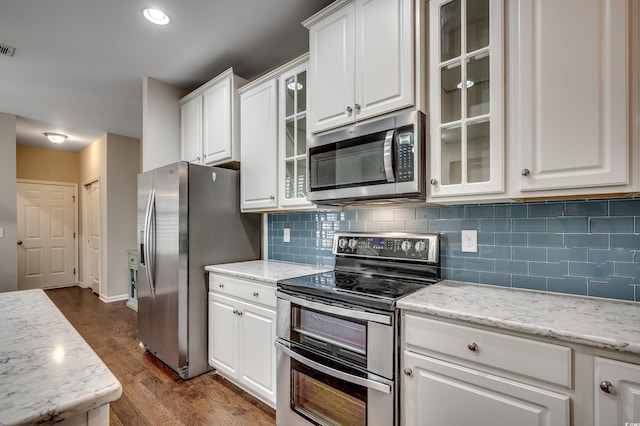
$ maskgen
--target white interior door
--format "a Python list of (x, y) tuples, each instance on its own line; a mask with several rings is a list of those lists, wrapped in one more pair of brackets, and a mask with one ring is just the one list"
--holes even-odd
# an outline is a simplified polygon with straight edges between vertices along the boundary
[(100, 274), (101, 268), (100, 245), (100, 188), (99, 181), (95, 181), (85, 186), (85, 201), (84, 205), (86, 210), (84, 230), (85, 229), (86, 242), (84, 253), (86, 273), (83, 275), (88, 278), (88, 285), (94, 293), (100, 293)]
[(17, 182), (18, 269), (18, 286), (19, 290), (66, 286), (75, 284), (75, 246), (74, 242), (75, 200), (73, 186), (38, 183)]

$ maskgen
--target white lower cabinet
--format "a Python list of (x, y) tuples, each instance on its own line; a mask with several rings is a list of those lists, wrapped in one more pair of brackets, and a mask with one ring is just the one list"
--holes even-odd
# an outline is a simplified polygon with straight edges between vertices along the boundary
[(640, 365), (617, 361), (599, 357), (595, 357), (594, 364), (595, 375), (593, 385), (595, 391), (594, 422), (595, 426), (623, 425), (628, 426), (635, 426), (640, 424)]
[(426, 426), (449, 425), (500, 426), (522, 425), (531, 426), (568, 426), (573, 424), (571, 413), (576, 405), (573, 378), (573, 352), (571, 348), (427, 318), (421, 315), (405, 314), (403, 324), (403, 365), (401, 415), (405, 425)]
[(266, 403), (275, 407), (275, 340), (276, 322), (275, 299), (275, 288), (271, 286), (210, 273), (209, 312), (209, 364), (221, 374)]
[(405, 420), (403, 424), (421, 426), (462, 425), (487, 426), (546, 426), (570, 424), (570, 396), (555, 393), (547, 390), (480, 371), (407, 351), (404, 355), (405, 374), (404, 385)]

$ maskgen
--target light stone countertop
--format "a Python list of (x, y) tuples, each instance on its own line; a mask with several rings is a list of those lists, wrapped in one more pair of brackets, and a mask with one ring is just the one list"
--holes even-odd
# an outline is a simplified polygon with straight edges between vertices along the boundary
[(99, 407), (118, 399), (122, 393), (121, 384), (49, 298), (42, 289), (0, 293), (0, 425), (23, 424), (52, 424)]
[(408, 311), (415, 311), (439, 317), (465, 321), (471, 323), (571, 342), (628, 353), (640, 354), (640, 303), (536, 291), (450, 281), (443, 281), (400, 299), (397, 303), (398, 308)]
[(270, 260), (255, 260), (251, 261), (212, 265), (204, 267), (207, 271), (235, 276), (241, 278), (256, 280), (266, 283), (276, 284), (278, 280), (325, 272), (333, 270), (333, 267), (317, 266)]

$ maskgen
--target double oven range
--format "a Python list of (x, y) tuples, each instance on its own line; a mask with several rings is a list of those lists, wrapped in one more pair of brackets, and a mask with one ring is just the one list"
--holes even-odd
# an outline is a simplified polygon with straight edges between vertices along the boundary
[(282, 426), (313, 425), (399, 425), (399, 314), (395, 306), (398, 299), (437, 281), (439, 277), (439, 234), (377, 233), (335, 233), (333, 245), (336, 266), (333, 271), (279, 281), (277, 285), (277, 424)]

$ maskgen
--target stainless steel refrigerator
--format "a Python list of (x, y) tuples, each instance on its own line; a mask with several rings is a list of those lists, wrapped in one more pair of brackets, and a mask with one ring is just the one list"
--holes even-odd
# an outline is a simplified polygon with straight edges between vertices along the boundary
[(239, 189), (239, 171), (179, 162), (138, 175), (138, 254), (139, 258), (138, 305), (138, 331), (140, 340), (146, 349), (179, 374), (181, 378), (188, 379), (210, 370), (207, 353), (208, 327), (207, 313), (208, 277), (204, 269), (205, 265), (260, 259), (261, 221), (259, 214), (240, 214)]

